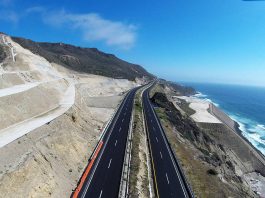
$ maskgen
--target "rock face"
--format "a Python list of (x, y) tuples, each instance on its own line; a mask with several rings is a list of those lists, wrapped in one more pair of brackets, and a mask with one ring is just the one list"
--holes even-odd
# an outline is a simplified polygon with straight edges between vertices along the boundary
[(4, 46), (0, 46), (0, 62), (2, 62), (7, 56), (7, 54)]
[(194, 143), (201, 141), (201, 144), (207, 145), (207, 144), (212, 142), (212, 140), (198, 128), (198, 127), (192, 120), (188, 118), (183, 116), (179, 111), (175, 109), (174, 105), (168, 100), (166, 95), (163, 93), (159, 93), (159, 92), (154, 94), (154, 95), (151, 99), (152, 102), (165, 110), (165, 113), (168, 119), (176, 128), (182, 135)]
[(95, 48), (83, 48), (70, 45), (62, 43), (45, 43), (35, 42), (31, 40), (21, 38), (13, 37), (12, 39), (18, 43), (25, 48), (28, 49), (34, 53), (39, 55), (51, 62), (59, 64), (76, 71), (105, 76), (115, 78), (123, 78), (131, 80), (135, 80), (135, 78), (141, 78), (145, 77), (151, 79), (155, 77), (146, 71), (145, 69), (138, 65), (132, 64), (122, 60), (113, 55), (102, 52)]

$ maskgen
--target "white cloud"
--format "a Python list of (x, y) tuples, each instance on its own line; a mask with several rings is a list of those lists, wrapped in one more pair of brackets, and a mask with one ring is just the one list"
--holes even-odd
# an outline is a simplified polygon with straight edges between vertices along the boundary
[(137, 29), (135, 25), (125, 23), (117, 21), (113, 21), (106, 19), (95, 13), (83, 14), (75, 14), (67, 13), (63, 10), (64, 11), (43, 14), (43, 18), (46, 23), (58, 27), (68, 27), (76, 29), (81, 30), (84, 40), (89, 41), (102, 41), (110, 46), (116, 46), (123, 49), (128, 49), (134, 46), (136, 39), (137, 34), (136, 31)]

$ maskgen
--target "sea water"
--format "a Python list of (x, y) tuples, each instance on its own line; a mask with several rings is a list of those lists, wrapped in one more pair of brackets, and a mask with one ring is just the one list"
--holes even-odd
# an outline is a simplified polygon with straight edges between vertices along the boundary
[(195, 83), (182, 83), (182, 84), (191, 86), (195, 88), (198, 93), (196, 97), (204, 99), (212, 102), (216, 105), (227, 114), (240, 125), (240, 129), (245, 137), (259, 150), (265, 155), (265, 87), (240, 86), (236, 85), (205, 84)]

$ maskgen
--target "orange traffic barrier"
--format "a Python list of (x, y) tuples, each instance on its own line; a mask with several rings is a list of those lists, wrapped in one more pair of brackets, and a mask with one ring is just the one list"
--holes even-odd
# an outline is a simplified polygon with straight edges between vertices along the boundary
[(103, 141), (101, 141), (98, 146), (98, 147), (95, 152), (90, 161), (84, 173), (81, 178), (80, 182), (75, 191), (73, 195), (73, 198), (77, 198), (80, 192), (80, 190), (81, 190), (88, 175), (94, 163), (95, 159), (96, 159), (98, 154), (102, 147), (103, 143)]

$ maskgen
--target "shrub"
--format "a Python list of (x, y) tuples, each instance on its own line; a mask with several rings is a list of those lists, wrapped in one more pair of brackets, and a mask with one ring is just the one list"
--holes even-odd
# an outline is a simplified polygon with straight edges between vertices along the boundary
[(219, 173), (217, 171), (213, 169), (209, 169), (208, 171), (207, 169), (207, 173), (210, 175), (217, 175)]
[(76, 118), (73, 114), (72, 116), (72, 121), (75, 122), (76, 122)]

